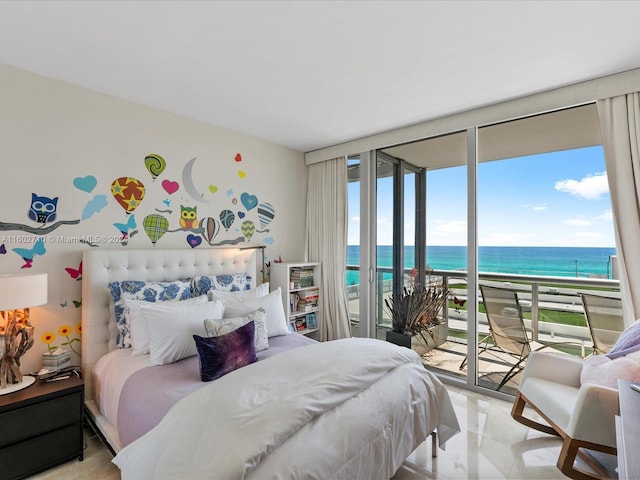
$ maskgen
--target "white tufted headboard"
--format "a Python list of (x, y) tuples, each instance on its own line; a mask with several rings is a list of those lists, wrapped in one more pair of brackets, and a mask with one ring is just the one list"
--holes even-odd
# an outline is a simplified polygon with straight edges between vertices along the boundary
[(221, 247), (205, 249), (120, 249), (116, 250), (94, 249), (86, 251), (83, 256), (82, 301), (82, 369), (85, 386), (85, 400), (93, 400), (92, 371), (95, 364), (103, 355), (116, 348), (117, 329), (108, 284), (113, 281), (133, 280), (144, 281), (169, 281), (188, 278), (198, 275), (246, 273), (252, 276), (252, 288), (256, 287), (257, 270), (255, 249)]

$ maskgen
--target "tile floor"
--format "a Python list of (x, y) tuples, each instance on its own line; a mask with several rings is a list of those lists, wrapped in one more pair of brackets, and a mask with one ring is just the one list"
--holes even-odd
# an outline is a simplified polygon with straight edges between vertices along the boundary
[[(561, 445), (560, 439), (527, 428), (513, 420), (510, 415), (511, 403), (488, 397), (456, 387), (448, 386), (450, 394), (462, 431), (448, 442), (445, 451), (439, 450), (437, 459), (431, 457), (431, 443), (429, 439), (417, 448), (402, 465), (392, 480), (457, 479), (537, 479), (566, 479), (555, 466)], [(82, 479), (103, 480), (120, 480), (120, 475), (116, 466), (110, 463), (111, 455), (96, 437), (87, 438), (87, 448), (84, 462), (73, 461), (31, 478), (41, 480), (78, 480)]]

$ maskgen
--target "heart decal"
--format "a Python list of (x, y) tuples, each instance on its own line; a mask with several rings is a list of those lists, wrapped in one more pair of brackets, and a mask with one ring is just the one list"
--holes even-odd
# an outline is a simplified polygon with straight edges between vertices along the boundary
[(166, 179), (162, 181), (162, 186), (165, 191), (169, 194), (173, 194), (174, 193), (179, 189), (179, 186), (178, 182), (167, 180)]
[(241, 211), (238, 211), (238, 217), (241, 219), (245, 217), (245, 213)]
[(248, 211), (256, 207), (258, 203), (258, 198), (254, 195), (249, 194), (245, 192), (244, 191), (241, 195), (241, 201), (246, 210)]
[(218, 187), (214, 185), (209, 185), (209, 191), (212, 193), (216, 193), (218, 191)]
[(246, 178), (247, 173), (241, 170), (238, 171), (238, 176), (241, 178)]
[(236, 162), (240, 162), (242, 161), (242, 157), (240, 153), (237, 153), (234, 158), (234, 159)]
[(198, 246), (202, 243), (202, 237), (191, 234), (188, 234), (190, 235), (187, 235), (187, 242), (191, 248), (194, 248)]
[(95, 187), (97, 185), (97, 181), (95, 177), (90, 175), (83, 177), (76, 177), (73, 181), (73, 185), (78, 189), (90, 193)]

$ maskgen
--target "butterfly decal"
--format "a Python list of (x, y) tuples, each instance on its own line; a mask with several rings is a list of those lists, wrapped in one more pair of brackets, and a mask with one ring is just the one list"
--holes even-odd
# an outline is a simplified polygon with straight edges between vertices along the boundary
[(4, 243), (1, 245), (0, 246), (0, 254), (4, 254), (3, 255), (7, 253), (6, 247)]
[(41, 238), (36, 241), (31, 249), (23, 248), (16, 248), (12, 249), (15, 253), (19, 255), (26, 262), (21, 268), (23, 269), (32, 267), (33, 260), (36, 255), (44, 255), (46, 252), (46, 248), (43, 240)]
[(74, 303), (75, 308), (80, 308), (82, 303), (81, 300), (73, 300), (73, 305)]
[(60, 306), (63, 308), (67, 307), (68, 303), (66, 300), (62, 303), (60, 303)]
[(130, 230), (134, 230), (137, 226), (136, 220), (134, 215), (130, 215), (128, 218), (126, 223), (113, 223), (113, 226), (117, 228), (121, 232), (122, 236), (122, 240), (126, 240), (128, 238)]
[(72, 278), (78, 280), (78, 281), (82, 279), (82, 261), (81, 261), (78, 268), (76, 269), (75, 269), (71, 267), (66, 267), (65, 270), (70, 276)]

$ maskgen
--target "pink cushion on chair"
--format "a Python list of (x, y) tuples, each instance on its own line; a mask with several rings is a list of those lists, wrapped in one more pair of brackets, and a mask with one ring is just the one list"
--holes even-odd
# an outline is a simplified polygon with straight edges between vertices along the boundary
[(633, 359), (623, 357), (621, 358), (611, 359), (605, 356), (592, 356), (585, 360), (580, 376), (581, 384), (590, 383), (601, 385), (616, 389), (618, 388), (618, 380), (621, 379), (636, 382), (640, 382), (640, 365)]

